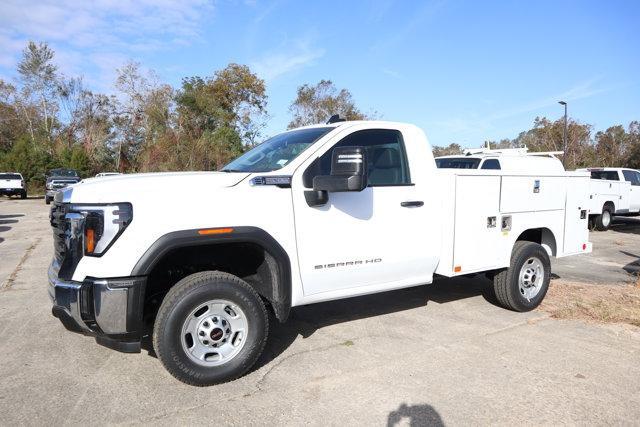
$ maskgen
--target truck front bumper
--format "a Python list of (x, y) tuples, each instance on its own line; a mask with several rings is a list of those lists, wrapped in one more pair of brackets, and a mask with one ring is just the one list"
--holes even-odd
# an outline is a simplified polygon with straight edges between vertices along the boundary
[(146, 277), (131, 277), (102, 279), (88, 278), (82, 282), (61, 280), (58, 276), (59, 265), (55, 258), (48, 269), (48, 293), (53, 305), (52, 313), (68, 330), (96, 337), (98, 343), (123, 352), (139, 352), (143, 326), (142, 320), (144, 287), (146, 282)]

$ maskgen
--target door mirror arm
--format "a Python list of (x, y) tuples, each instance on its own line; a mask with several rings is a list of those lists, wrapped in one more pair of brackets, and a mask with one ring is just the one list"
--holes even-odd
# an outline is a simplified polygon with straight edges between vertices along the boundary
[(323, 190), (308, 190), (304, 192), (305, 199), (309, 207), (314, 207), (321, 206), (325, 205), (328, 201), (328, 192)]

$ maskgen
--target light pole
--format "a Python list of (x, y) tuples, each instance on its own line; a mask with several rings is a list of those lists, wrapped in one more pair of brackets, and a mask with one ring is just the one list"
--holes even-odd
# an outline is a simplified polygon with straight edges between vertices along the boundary
[(567, 146), (567, 102), (563, 101), (559, 101), (559, 105), (560, 104), (564, 106), (564, 119), (563, 140), (564, 150), (562, 165), (566, 168)]

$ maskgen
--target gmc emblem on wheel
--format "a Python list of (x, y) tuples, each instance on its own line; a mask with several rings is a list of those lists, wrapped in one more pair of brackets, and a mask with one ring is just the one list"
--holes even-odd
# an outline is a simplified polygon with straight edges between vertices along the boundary
[(374, 259), (360, 260), (343, 262), (339, 262), (326, 264), (316, 265), (314, 267), (315, 270), (322, 269), (350, 266), (373, 264), (382, 262), (382, 258), (376, 258)]

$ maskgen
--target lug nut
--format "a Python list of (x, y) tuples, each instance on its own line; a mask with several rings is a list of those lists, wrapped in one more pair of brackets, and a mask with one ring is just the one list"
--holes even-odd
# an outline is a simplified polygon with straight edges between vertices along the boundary
[(208, 340), (204, 340), (203, 343), (203, 344), (208, 345), (209, 343), (209, 341)]
[(209, 327), (209, 323), (205, 321), (203, 324), (203, 326), (208, 328)]
[(199, 334), (200, 336), (204, 336), (205, 334), (205, 332), (204, 331), (200, 331)]
[(213, 317), (212, 321), (214, 322), (212, 323), (217, 323), (218, 320), (217, 317)]

